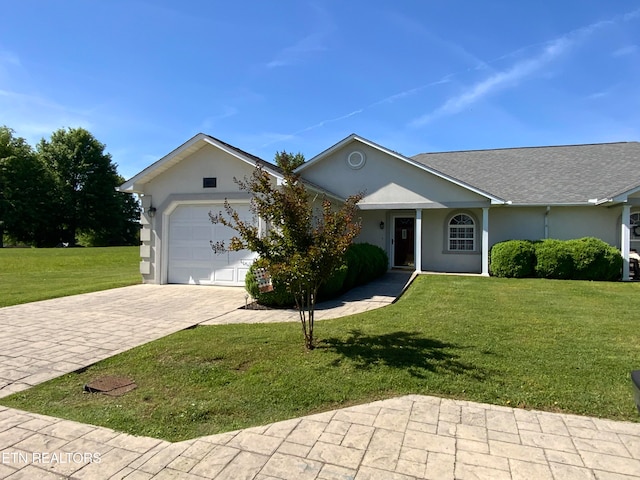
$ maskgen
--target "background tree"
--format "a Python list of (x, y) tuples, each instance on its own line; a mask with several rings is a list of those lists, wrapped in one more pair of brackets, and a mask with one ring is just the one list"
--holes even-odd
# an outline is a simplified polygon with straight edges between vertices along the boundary
[(49, 196), (53, 186), (53, 179), (47, 169), (24, 138), (14, 136), (14, 131), (3, 125), (0, 129), (0, 246), (2, 246), (3, 233), (16, 242), (39, 246), (46, 245), (48, 237), (56, 237), (56, 225), (50, 221), (53, 210)]
[(139, 208), (135, 199), (127, 194), (117, 192), (116, 187), (121, 184), (122, 179), (117, 173), (117, 165), (113, 163), (109, 154), (105, 152), (105, 145), (101, 143), (89, 132), (81, 127), (55, 130), (49, 142), (42, 138), (37, 147), (37, 154), (47, 167), (54, 181), (51, 200), (57, 207), (53, 220), (62, 227), (59, 241), (67, 242), (72, 245), (76, 243), (78, 234), (82, 233), (94, 245), (106, 245), (134, 243), (137, 232), (136, 224)]
[[(211, 221), (236, 229), (237, 235), (232, 238), (228, 250), (248, 249), (259, 254), (271, 276), (280, 280), (294, 298), (298, 309), (306, 348), (314, 349), (314, 319), (315, 305), (319, 288), (344, 261), (344, 254), (361, 229), (360, 221), (356, 219), (357, 203), (363, 198), (361, 193), (351, 196), (341, 206), (334, 206), (326, 197), (322, 199), (320, 210), (314, 213), (314, 201), (299, 175), (293, 172), (305, 160), (301, 154), (294, 155), (284, 152), (276, 153), (275, 161), (285, 174), (282, 186), (275, 186), (269, 174), (258, 165), (250, 178), (241, 181), (236, 179), (239, 188), (251, 194), (251, 210), (257, 216), (267, 221), (271, 228), (266, 232), (260, 232), (255, 222), (243, 220), (227, 200), (224, 205), (226, 213), (210, 214)], [(215, 252), (228, 248), (220, 243), (213, 245)]]

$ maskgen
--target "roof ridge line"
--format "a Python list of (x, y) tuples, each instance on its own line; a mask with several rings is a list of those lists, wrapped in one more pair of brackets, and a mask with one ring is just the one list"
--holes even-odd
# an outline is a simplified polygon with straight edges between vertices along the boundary
[(458, 150), (445, 151), (427, 152), (419, 153), (408, 158), (413, 158), (422, 155), (444, 154), (449, 153), (485, 152), (497, 151), (514, 150), (534, 149), (553, 148), (570, 148), (591, 146), (612, 145), (623, 144), (640, 143), (639, 141), (620, 141), (616, 142), (604, 142), (598, 143), (576, 144), (552, 145), (525, 146), (523, 147), (506, 147), (496, 148), (480, 149)]

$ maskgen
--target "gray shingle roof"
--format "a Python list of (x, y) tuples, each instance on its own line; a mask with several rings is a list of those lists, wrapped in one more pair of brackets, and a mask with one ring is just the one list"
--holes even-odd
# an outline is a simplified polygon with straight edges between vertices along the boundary
[(437, 153), (425, 153), (414, 156), (413, 160), (514, 204), (567, 204), (586, 203), (591, 199), (606, 199), (640, 186), (640, 142), (620, 142), (600, 144), (517, 148)]
[(230, 144), (210, 135), (204, 134), (209, 138), (219, 143), (236, 152), (241, 155), (251, 159), (257, 164), (259, 164), (263, 167), (270, 169), (277, 172), (281, 174), (283, 173), (281, 168), (275, 164), (271, 162), (265, 160)]

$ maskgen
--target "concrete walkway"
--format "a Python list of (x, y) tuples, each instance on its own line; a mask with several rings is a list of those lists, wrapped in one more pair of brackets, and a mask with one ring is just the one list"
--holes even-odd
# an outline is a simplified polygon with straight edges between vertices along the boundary
[[(618, 480), (640, 478), (640, 424), (524, 410), (424, 396), (412, 395), (177, 443), (119, 433), (109, 429), (0, 407), (0, 479), (194, 479), (318, 480), (505, 479), (581, 479)], [(231, 288), (143, 285), (0, 309), (0, 388), (0, 397), (194, 324), (297, 320), (296, 312), (237, 310), (245, 302), (243, 290)], [(391, 273), (382, 281), (355, 292), (335, 304), (320, 306), (318, 318), (329, 318), (390, 304), (408, 276)]]

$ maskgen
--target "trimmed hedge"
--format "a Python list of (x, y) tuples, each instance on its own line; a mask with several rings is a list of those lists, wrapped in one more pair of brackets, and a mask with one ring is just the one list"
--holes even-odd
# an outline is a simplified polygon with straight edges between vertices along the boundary
[[(388, 268), (388, 258), (386, 252), (379, 247), (366, 243), (358, 243), (350, 246), (345, 255), (345, 264), (338, 268), (334, 273), (321, 287), (318, 296), (320, 300), (327, 300), (335, 297), (355, 287), (369, 282), (385, 273)], [(258, 259), (251, 266), (245, 278), (245, 286), (248, 293), (260, 304), (265, 306), (286, 308), (295, 304), (294, 297), (287, 293), (284, 285), (278, 282), (277, 278), (272, 278), (274, 291), (263, 293), (259, 291), (257, 282), (254, 273), (256, 268), (265, 267), (265, 262)]]
[(609, 245), (605, 242), (596, 238), (588, 237), (569, 241), (573, 251), (574, 271), (574, 278), (584, 280), (601, 280), (614, 281), (620, 278), (623, 261), (622, 257), (618, 249)]
[(493, 246), (491, 253), (491, 258), (490, 269), (492, 274), (498, 277), (502, 277), (519, 278), (532, 276), (535, 272), (535, 253), (533, 243), (527, 240), (513, 240), (511, 241), (501, 242)]
[(573, 250), (569, 242), (553, 239), (546, 239), (535, 244), (535, 249), (536, 263), (535, 270), (538, 277), (554, 279), (572, 279), (574, 271)]
[(285, 286), (279, 282), (277, 278), (272, 279), (274, 290), (269, 292), (260, 292), (258, 286), (255, 276), (255, 270), (258, 268), (264, 268), (266, 264), (262, 259), (256, 259), (249, 269), (245, 277), (245, 287), (250, 296), (255, 299), (258, 303), (269, 307), (284, 308), (293, 306), (295, 303), (293, 296), (287, 293)]
[(536, 276), (541, 278), (587, 280), (614, 281), (620, 279), (623, 260), (618, 249), (597, 238), (587, 237), (581, 239), (565, 240), (547, 239), (536, 242), (532, 242), (525, 240), (513, 240), (499, 243), (494, 245), (491, 251), (491, 271), (493, 275), (501, 277), (515, 277)]
[(385, 273), (388, 268), (388, 257), (385, 251), (379, 247), (368, 243), (359, 243), (351, 245), (347, 251), (345, 256), (347, 268), (347, 275), (342, 288), (342, 292), (346, 291), (356, 286), (365, 284)]
[(320, 287), (318, 295), (319, 299), (321, 300), (333, 298), (338, 295), (342, 292), (344, 283), (348, 273), (347, 265), (343, 265), (338, 268), (328, 280)]

